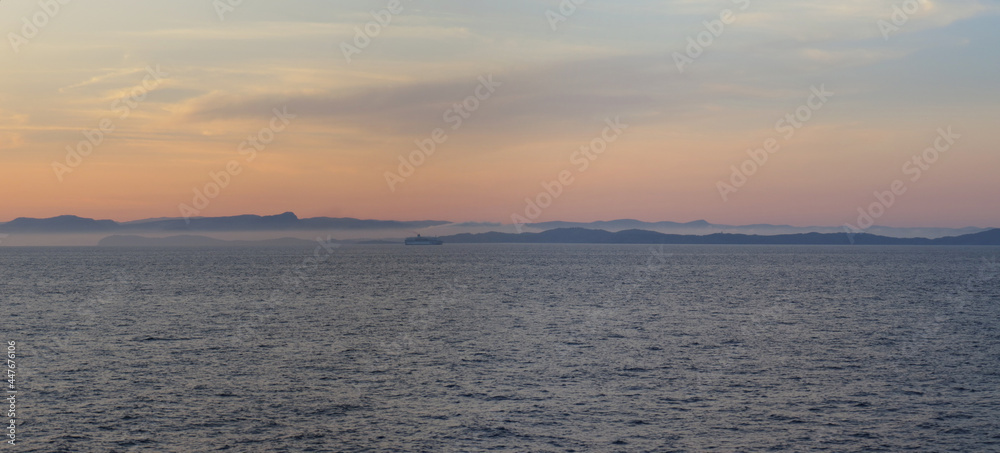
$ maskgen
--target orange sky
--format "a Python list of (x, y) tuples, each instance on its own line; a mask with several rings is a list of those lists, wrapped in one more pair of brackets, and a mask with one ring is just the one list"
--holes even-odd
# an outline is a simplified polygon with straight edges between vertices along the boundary
[[(407, 4), (349, 63), (341, 50), (387, 1), (305, 2), (294, 11), (248, 2), (221, 17), (203, 2), (183, 0), (162, 6), (121, 1), (64, 5), (30, 41), (0, 49), (0, 188), (0, 220), (68, 214), (119, 220), (183, 216), (181, 205), (198, 206), (194, 196), (229, 166), (239, 172), (222, 178), (226, 186), (196, 214), (210, 216), (293, 211), (302, 216), (509, 222), (565, 171), (574, 178), (536, 219), (585, 221), (620, 218), (750, 224), (837, 225), (852, 221), (897, 179), (907, 186), (876, 223), (889, 226), (1000, 226), (999, 132), (995, 126), (998, 101), (997, 7), (985, 2), (929, 2), (886, 40), (878, 22), (891, 18), (892, 2), (854, 2), (809, 6), (785, 1), (739, 10), (740, 2), (665, 5), (653, 1), (589, 2), (553, 28), (545, 16), (558, 2), (513, 1), (506, 5), (468, 5), (445, 0)], [(385, 176), (438, 128), (448, 139), (391, 190)], [(727, 7), (736, 18), (681, 72), (674, 59)], [(720, 197), (719, 182), (731, 183), (732, 166), (741, 166), (769, 138), (781, 145), (736, 192)], [(938, 129), (950, 127), (961, 137), (914, 181), (903, 166), (934, 143)], [(41, 11), (33, 2), (0, 2), (0, 31), (24, 37), (22, 19)], [(580, 147), (597, 146), (610, 118), (629, 126), (582, 170)], [(85, 133), (103, 126), (108, 130), (86, 157), (67, 156), (67, 146), (88, 151)], [(790, 138), (775, 123), (797, 110), (810, 116)], [(821, 107), (805, 110), (815, 86), (835, 93)], [(265, 139), (250, 161), (248, 135)], [(275, 120), (275, 109), (289, 114)]]

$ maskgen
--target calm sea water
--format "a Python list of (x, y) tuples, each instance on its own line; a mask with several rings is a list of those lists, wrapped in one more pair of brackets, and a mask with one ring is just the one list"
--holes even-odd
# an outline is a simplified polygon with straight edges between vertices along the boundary
[(1000, 451), (1000, 248), (506, 245), (447, 245), (440, 247), (368, 246), (309, 249), (173, 249), (4, 248), (0, 254), (1, 333), (17, 345), (18, 451), (538, 451)]

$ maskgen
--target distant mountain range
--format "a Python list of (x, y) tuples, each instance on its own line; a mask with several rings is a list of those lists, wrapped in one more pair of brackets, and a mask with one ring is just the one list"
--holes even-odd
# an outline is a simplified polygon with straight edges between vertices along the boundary
[[(769, 236), (736, 234), (686, 235), (675, 235), (643, 230), (628, 230), (615, 232), (580, 228), (559, 228), (538, 233), (526, 233), (516, 234), (495, 232), (446, 236), (441, 238), (447, 244), (523, 243), (532, 244), (640, 244), (745, 245), (917, 245), (925, 246), (952, 245), (1000, 246), (1000, 229), (958, 236), (933, 239), (923, 238), (895, 238), (870, 234), (822, 233), (811, 233)], [(150, 246), (172, 247), (177, 246), (316, 246), (316, 241), (288, 238), (257, 241), (228, 241), (200, 236), (186, 235), (157, 238), (126, 235), (116, 235), (102, 239), (98, 245), (135, 247)], [(386, 241), (367, 241), (354, 243), (402, 244), (401, 240), (396, 242)]]
[[(529, 224), (525, 225), (529, 230), (543, 231), (559, 228), (577, 228), (600, 229), (612, 232), (636, 229), (672, 234), (703, 235), (718, 233), (727, 233), (757, 235), (774, 235), (804, 233), (844, 233), (844, 226), (814, 226), (800, 227), (788, 225), (757, 224), (747, 225), (735, 225), (713, 224), (703, 220), (683, 223), (665, 221), (661, 222), (647, 222), (630, 219), (609, 220), (584, 223), (558, 221)], [(975, 233), (988, 230), (988, 228), (969, 227), (965, 228), (904, 228), (880, 226), (876, 225), (868, 229), (867, 233), (893, 237), (934, 238)]]
[(994, 229), (982, 232), (957, 236), (932, 239), (924, 238), (896, 238), (863, 233), (850, 235), (845, 233), (813, 233), (778, 235), (754, 235), (718, 233), (707, 235), (677, 235), (637, 229), (614, 232), (580, 228), (558, 228), (538, 233), (528, 233), (516, 234), (494, 232), (474, 234), (460, 234), (440, 238), (447, 243), (569, 243), (592, 244), (689, 244), (714, 245), (912, 245), (1000, 245), (1000, 229)]
[[(44, 219), (18, 218), (0, 225), (0, 234), (108, 234), (173, 233), (184, 234), (195, 233), (328, 231), (379, 232), (380, 237), (419, 230), (426, 235), (446, 235), (462, 233), (513, 232), (514, 226), (494, 223), (467, 222), (461, 223), (439, 220), (405, 221), (320, 217), (299, 219), (294, 213), (288, 212), (271, 216), (245, 215), (222, 217), (172, 218), (155, 218), (124, 222), (91, 219), (68, 215)], [(764, 224), (750, 225), (731, 225), (713, 224), (703, 220), (685, 223), (671, 222), (647, 222), (629, 219), (585, 223), (556, 221), (528, 224), (524, 226), (527, 233), (538, 233), (557, 229), (576, 228), (614, 232), (641, 230), (666, 234), (707, 236), (721, 233), (751, 235), (783, 235), (813, 233), (844, 234), (844, 226), (824, 226), (802, 227)], [(938, 238), (984, 232), (986, 228), (901, 228), (874, 226), (865, 233), (898, 238)]]
[(445, 221), (402, 221), (364, 220), (352, 218), (333, 218), (323, 217), (300, 219), (293, 213), (287, 212), (279, 215), (269, 216), (247, 215), (225, 217), (169, 218), (148, 219), (126, 222), (116, 222), (112, 220), (97, 220), (68, 215), (45, 219), (19, 218), (6, 223), (0, 223), (0, 233), (111, 233), (138, 232), (219, 232), (349, 230), (420, 229), (452, 223)]

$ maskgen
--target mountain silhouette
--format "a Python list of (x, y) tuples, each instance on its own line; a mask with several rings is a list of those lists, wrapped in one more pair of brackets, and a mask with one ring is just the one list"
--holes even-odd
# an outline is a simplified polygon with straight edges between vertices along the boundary
[(270, 216), (248, 215), (221, 217), (171, 218), (148, 219), (121, 223), (110, 220), (96, 220), (67, 215), (44, 219), (18, 218), (10, 222), (0, 224), (0, 232), (7, 233), (117, 233), (140, 232), (212, 232), (318, 230), (369, 230), (402, 229), (413, 230), (452, 223), (447, 221), (402, 221), (366, 220), (351, 218), (333, 218), (323, 217), (300, 219), (291, 211), (282, 214)]
[(474, 234), (462, 234), (440, 237), (446, 243), (563, 243), (608, 244), (690, 244), (715, 245), (915, 245), (1000, 245), (1000, 228), (978, 233), (934, 239), (920, 238), (896, 238), (863, 233), (851, 235), (844, 233), (811, 233), (764, 236), (760, 235), (730, 234), (719, 233), (701, 236), (667, 234), (651, 231), (634, 229), (616, 232), (579, 228), (560, 228), (537, 233), (526, 233), (516, 234), (495, 232)]

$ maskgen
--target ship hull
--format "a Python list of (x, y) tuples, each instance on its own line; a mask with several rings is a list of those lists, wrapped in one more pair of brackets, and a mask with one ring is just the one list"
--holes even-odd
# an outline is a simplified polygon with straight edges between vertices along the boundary
[(413, 238), (409, 238), (405, 240), (405, 245), (442, 245), (444, 242), (438, 239), (421, 238), (417, 239)]

